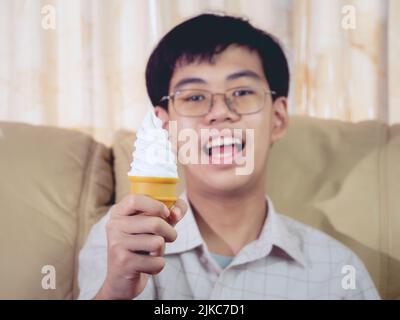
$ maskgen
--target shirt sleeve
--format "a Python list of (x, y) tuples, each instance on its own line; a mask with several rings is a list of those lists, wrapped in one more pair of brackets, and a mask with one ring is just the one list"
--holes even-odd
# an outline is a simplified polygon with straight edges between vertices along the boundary
[[(80, 291), (78, 300), (89, 300), (94, 298), (101, 288), (105, 279), (107, 271), (107, 249), (106, 224), (110, 216), (110, 210), (99, 222), (92, 227), (85, 244), (80, 252), (79, 258), (78, 284)], [(135, 298), (141, 300), (152, 299), (156, 299), (156, 290), (152, 276), (150, 276), (147, 285), (141, 294)]]

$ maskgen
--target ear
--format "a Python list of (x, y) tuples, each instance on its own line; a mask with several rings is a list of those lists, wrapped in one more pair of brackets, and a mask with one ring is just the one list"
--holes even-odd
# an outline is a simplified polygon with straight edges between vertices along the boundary
[(286, 97), (280, 97), (276, 99), (272, 106), (272, 110), (273, 114), (272, 113), (271, 134), (271, 142), (273, 143), (277, 141), (283, 137), (286, 133), (288, 128), (289, 123), (289, 119), (287, 109), (288, 102)]
[(162, 120), (162, 125), (163, 129), (167, 130), (168, 132), (169, 128), (169, 116), (168, 111), (163, 108), (159, 106), (156, 106), (154, 111), (157, 117)]

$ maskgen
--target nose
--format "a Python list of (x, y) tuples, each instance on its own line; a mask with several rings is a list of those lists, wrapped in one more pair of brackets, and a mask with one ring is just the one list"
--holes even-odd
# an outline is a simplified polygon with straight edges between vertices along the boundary
[(228, 102), (224, 94), (214, 94), (211, 100), (210, 108), (209, 112), (206, 116), (205, 119), (208, 124), (221, 122), (228, 121), (232, 122), (236, 121), (240, 119), (240, 115), (238, 114), (232, 109), (228, 106)]

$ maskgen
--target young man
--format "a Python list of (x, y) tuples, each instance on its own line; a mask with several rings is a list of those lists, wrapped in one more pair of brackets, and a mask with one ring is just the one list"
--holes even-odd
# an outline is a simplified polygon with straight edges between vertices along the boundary
[[(236, 175), (237, 164), (188, 164), (184, 166), (187, 189), (170, 212), (158, 201), (139, 195), (130, 195), (112, 207), (110, 211), (92, 230), (80, 255), (80, 299), (339, 299), (379, 299), (378, 294), (363, 264), (352, 252), (330, 237), (275, 212), (271, 200), (266, 198), (265, 177), (268, 156), (271, 145), (284, 136), (288, 126), (287, 102), (289, 78), (287, 61), (279, 44), (273, 37), (239, 18), (206, 14), (195, 17), (177, 26), (162, 39), (150, 57), (146, 70), (147, 89), (157, 115), (162, 121), (165, 129), (169, 129), (169, 121), (177, 121), (178, 132), (184, 129), (196, 130), (200, 139), (200, 129), (252, 130), (254, 137), (253, 142), (243, 140), (222, 147), (217, 143), (211, 148), (213, 141), (199, 143), (199, 153), (205, 152), (208, 157), (230, 158), (240, 153), (253, 155), (254, 161), (253, 171), (246, 175)], [(343, 266), (352, 266), (356, 272), (353, 285), (343, 284)]]

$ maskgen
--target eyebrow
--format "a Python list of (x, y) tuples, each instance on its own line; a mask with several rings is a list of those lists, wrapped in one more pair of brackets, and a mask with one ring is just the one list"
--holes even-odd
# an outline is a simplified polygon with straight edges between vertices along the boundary
[(176, 90), (185, 85), (190, 84), (206, 84), (206, 81), (200, 78), (196, 78), (192, 77), (194, 78), (185, 78), (181, 80), (174, 86), (174, 90)]
[[(257, 80), (261, 80), (261, 77), (256, 73), (250, 70), (244, 70), (233, 73), (226, 77), (226, 80), (231, 81), (244, 77), (252, 78), (253, 79)], [(180, 80), (174, 87), (174, 91), (178, 90), (181, 87), (188, 84), (207, 84), (207, 82), (200, 78), (192, 77), (190, 78), (185, 78)]]
[(250, 70), (244, 70), (231, 74), (225, 79), (230, 81), (235, 80), (239, 78), (246, 77), (251, 78), (257, 80), (261, 80), (261, 77), (256, 73)]

